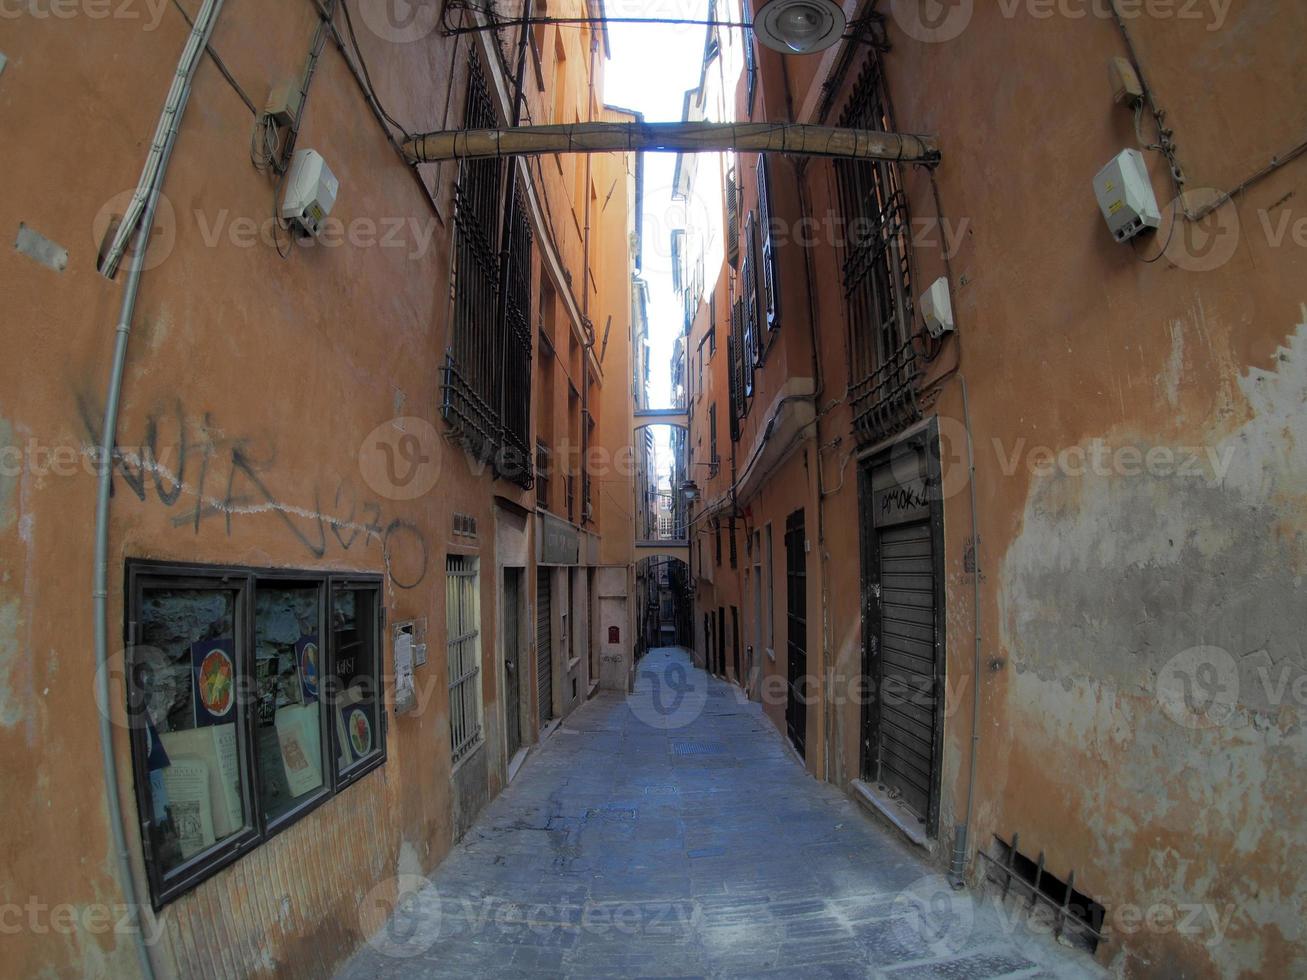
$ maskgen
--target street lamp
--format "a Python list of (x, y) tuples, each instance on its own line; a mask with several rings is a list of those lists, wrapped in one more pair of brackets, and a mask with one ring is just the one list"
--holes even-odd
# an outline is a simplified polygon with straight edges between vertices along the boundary
[(847, 22), (841, 7), (832, 0), (771, 0), (760, 8), (754, 19), (753, 30), (760, 43), (784, 54), (808, 54), (823, 50), (835, 44), (843, 35)]

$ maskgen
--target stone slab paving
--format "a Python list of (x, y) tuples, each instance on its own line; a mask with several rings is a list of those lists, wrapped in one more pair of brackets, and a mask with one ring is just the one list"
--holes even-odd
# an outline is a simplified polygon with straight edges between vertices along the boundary
[(954, 892), (911, 846), (874, 821), (837, 789), (810, 777), (776, 728), (734, 687), (693, 668), (684, 650), (663, 647), (641, 660), (636, 692), (631, 697), (601, 696), (578, 709), (545, 741), (429, 879), (400, 879), (401, 901), (388, 921), (340, 971), (339, 977), (874, 977), (898, 980), (945, 980), (998, 977), (1104, 977), (1087, 954), (1061, 946), (985, 893)]

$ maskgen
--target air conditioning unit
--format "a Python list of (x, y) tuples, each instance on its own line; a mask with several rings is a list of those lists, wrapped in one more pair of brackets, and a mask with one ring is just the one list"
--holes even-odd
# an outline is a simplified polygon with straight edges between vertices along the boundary
[(329, 215), (335, 203), (339, 187), (338, 181), (317, 151), (307, 149), (296, 151), (286, 178), (286, 189), (280, 212), (282, 219), (305, 236), (314, 237), (320, 232), (322, 221)]

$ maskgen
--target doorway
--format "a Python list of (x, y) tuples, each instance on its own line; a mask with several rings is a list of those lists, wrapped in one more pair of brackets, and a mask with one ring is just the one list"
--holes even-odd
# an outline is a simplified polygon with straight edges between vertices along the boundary
[(551, 580), (552, 568), (539, 568), (537, 575), (537, 611), (536, 634), (537, 660), (537, 685), (539, 716), (539, 728), (542, 732), (553, 715), (553, 698), (552, 617), (552, 599)]
[(937, 440), (933, 429), (912, 437), (864, 464), (859, 473), (863, 556), (864, 668), (867, 689), (875, 693), (865, 704), (862, 722), (861, 777), (900, 800), (932, 838), (937, 833), (944, 697), (943, 624), (940, 617), (943, 589), (943, 516), (937, 488), (939, 484)]
[(507, 758), (510, 762), (522, 747), (521, 648), (520, 626), (523, 570), (518, 568), (503, 568), (503, 658), (505, 682), (505, 723), (507, 743)]
[(807, 658), (806, 643), (807, 635), (806, 534), (804, 510), (794, 511), (787, 519), (785, 538), (787, 585), (787, 684), (786, 725), (789, 738), (801, 756), (806, 757)]

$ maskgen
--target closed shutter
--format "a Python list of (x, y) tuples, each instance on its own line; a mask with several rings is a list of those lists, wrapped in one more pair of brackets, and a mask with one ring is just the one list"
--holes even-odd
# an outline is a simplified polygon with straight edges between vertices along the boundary
[(920, 817), (927, 815), (934, 780), (936, 693), (935, 605), (932, 538), (929, 522), (918, 523), (882, 529), (879, 533), (879, 566), (881, 589), (881, 623), (878, 752), (880, 781), (896, 790)]
[(759, 155), (757, 167), (757, 176), (759, 207), (759, 220), (762, 256), (760, 277), (763, 293), (765, 324), (769, 331), (778, 328), (780, 319), (779, 279), (777, 257), (772, 234), (772, 222), (768, 158), (764, 155)]
[(738, 269), (740, 255), (739, 250), (740, 222), (740, 197), (735, 170), (731, 168), (726, 175), (725, 199), (727, 220), (726, 225), (726, 242), (727, 260), (732, 267)]
[(551, 622), (552, 623), (550, 569), (539, 569), (537, 587), (537, 626), (536, 630), (537, 662), (540, 727), (542, 728), (553, 716)]

